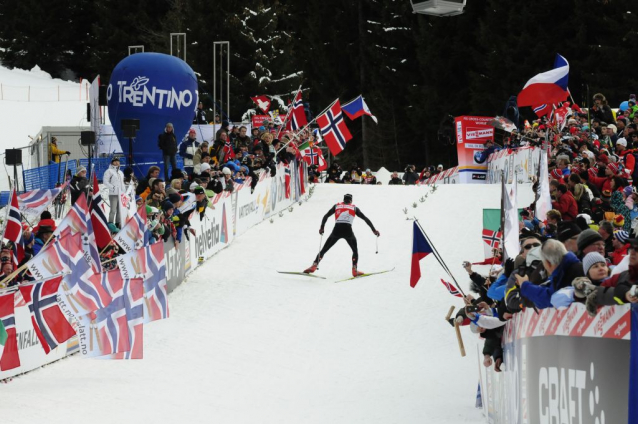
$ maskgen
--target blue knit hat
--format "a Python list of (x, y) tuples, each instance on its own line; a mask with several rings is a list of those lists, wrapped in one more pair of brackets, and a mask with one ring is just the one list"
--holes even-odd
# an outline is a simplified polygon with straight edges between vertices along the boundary
[(625, 244), (627, 243), (629, 238), (629, 233), (626, 231), (624, 230), (614, 231), (614, 236), (620, 243)]

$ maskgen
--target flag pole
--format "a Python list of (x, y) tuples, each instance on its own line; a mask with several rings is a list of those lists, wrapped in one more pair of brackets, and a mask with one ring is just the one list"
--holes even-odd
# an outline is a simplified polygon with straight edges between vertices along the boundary
[[(281, 133), (281, 129), (285, 126), (288, 119), (293, 109), (293, 107), (289, 107), (286, 115), (283, 122), (279, 129), (275, 138), (279, 139), (279, 137)], [(293, 98), (292, 106), (293, 105), (294, 107), (294, 102), (297, 96), (301, 91), (302, 87), (303, 84), (301, 84), (298, 89)]]
[(316, 121), (316, 119), (332, 107), (338, 100), (337, 98), (334, 102), (333, 102), (326, 108), (320, 113), (305, 126), (295, 134), (294, 134), (292, 138), (278, 150), (277, 150), (276, 154), (278, 154), (281, 150), (285, 149), (287, 145), (294, 141), (309, 125)]
[(435, 247), (427, 235), (417, 219), (415, 217), (415, 221), (432, 249), (435, 257), (439, 262), (446, 272), (454, 282), (456, 286), (465, 298), (466, 295), (449, 269), (445, 263)]

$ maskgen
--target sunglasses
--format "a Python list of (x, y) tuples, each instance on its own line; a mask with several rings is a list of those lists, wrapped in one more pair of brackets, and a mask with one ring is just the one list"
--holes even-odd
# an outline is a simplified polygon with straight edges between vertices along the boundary
[(541, 244), (539, 243), (531, 243), (524, 246), (523, 245), (523, 249), (528, 250), (532, 249), (532, 248), (541, 246)]

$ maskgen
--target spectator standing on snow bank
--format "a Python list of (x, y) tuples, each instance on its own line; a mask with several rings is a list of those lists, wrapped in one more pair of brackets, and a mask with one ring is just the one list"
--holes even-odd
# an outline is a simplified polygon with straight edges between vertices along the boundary
[(199, 101), (198, 106), (198, 107), (193, 120), (193, 124), (198, 125), (205, 125), (207, 124), (205, 111), (204, 110), (203, 103)]
[(72, 206), (76, 203), (83, 191), (87, 195), (86, 190), (89, 185), (89, 182), (86, 176), (87, 169), (83, 166), (79, 166), (75, 175), (72, 179), (70, 183), (71, 199), (71, 204)]
[(398, 177), (398, 173), (397, 172), (393, 172), (391, 175), (391, 179), (388, 184), (389, 185), (403, 185), (403, 181), (402, 179)]
[(124, 182), (124, 173), (119, 169), (120, 165), (119, 158), (115, 157), (111, 160), (111, 165), (105, 172), (103, 176), (103, 181), (109, 192), (110, 211), (109, 212), (109, 223), (115, 223), (119, 226), (121, 222), (119, 202), (120, 204), (120, 195), (124, 193), (125, 189)]
[(169, 163), (173, 169), (177, 169), (176, 159), (177, 147), (177, 142), (172, 123), (167, 123), (164, 132), (158, 136), (158, 146), (160, 150), (162, 150), (164, 162), (164, 169), (165, 181), (169, 181)]

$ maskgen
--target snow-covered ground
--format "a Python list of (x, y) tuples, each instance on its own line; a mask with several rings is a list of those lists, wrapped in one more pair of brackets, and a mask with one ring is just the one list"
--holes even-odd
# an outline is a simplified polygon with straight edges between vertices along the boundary
[[(500, 207), (499, 185), (442, 185), (423, 202), (418, 201), (430, 189), (414, 187), (331, 185), (319, 185), (308, 202), (270, 223), (259, 224), (199, 268), (169, 297), (171, 318), (146, 326), (144, 361), (83, 360), (76, 355), (16, 379), (0, 389), (1, 423), (64, 423), (77, 420), (94, 423), (129, 422), (186, 423), (366, 423), (429, 423), (485, 423), (481, 411), (474, 408), (478, 377), (475, 335), (463, 329), (468, 356), (461, 359), (453, 329), (443, 319), (449, 307), (462, 303), (449, 295), (438, 279), (447, 277), (432, 255), (421, 261), (423, 277), (415, 289), (409, 288), (412, 224), (406, 217), (417, 217), (461, 284), (467, 288), (467, 275), (461, 267), (462, 260), (482, 260), (481, 232), (482, 209)], [(391, 273), (335, 284), (350, 274), (350, 249), (342, 240), (325, 257), (318, 272), (327, 280), (277, 274), (275, 270), (302, 270), (310, 264), (318, 249), (320, 218), (347, 192), (353, 193), (355, 202), (380, 230), (379, 253), (375, 254), (375, 238), (366, 224), (357, 218), (354, 227), (360, 250), (360, 270), (369, 271), (397, 268)], [(519, 189), (520, 204), (528, 204), (532, 195), (527, 185)], [(334, 218), (329, 219), (327, 234), (332, 229)]]

